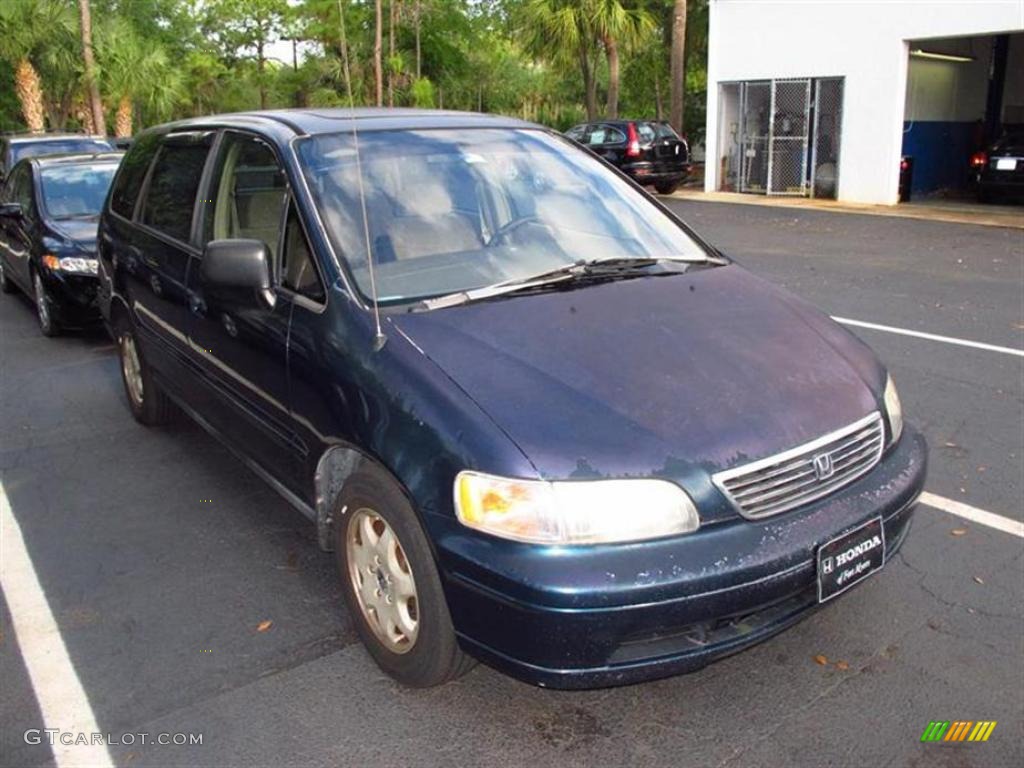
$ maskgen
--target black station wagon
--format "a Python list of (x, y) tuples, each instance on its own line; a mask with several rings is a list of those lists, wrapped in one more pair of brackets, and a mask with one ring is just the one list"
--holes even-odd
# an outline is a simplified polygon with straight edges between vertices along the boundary
[(757, 278), (710, 246), (627, 177), (565, 138), (533, 124), (496, 116), (409, 110), (305, 110), (207, 117), (155, 128), (137, 136), (115, 179), (98, 232), (102, 304), (117, 345), (129, 407), (140, 423), (155, 426), (181, 409), (222, 440), (317, 527), (320, 546), (335, 553), (347, 607), (371, 656), (405, 685), (427, 686), (450, 680), (478, 659), (535, 684), (569, 688), (618, 684), (689, 671), (769, 637), (879, 570), (902, 544), (926, 473), (926, 448), (921, 435), (903, 421), (898, 395), (884, 367), (863, 343), (810, 305)]

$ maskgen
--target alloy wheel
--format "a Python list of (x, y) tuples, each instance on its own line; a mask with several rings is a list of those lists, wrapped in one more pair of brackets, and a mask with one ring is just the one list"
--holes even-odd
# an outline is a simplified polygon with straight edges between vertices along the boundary
[(387, 649), (399, 655), (412, 650), (418, 636), (419, 624), (418, 598), (414, 576), (400, 541), (391, 526), (379, 515), (371, 509), (361, 508), (349, 517), (345, 539), (349, 576), (363, 616), (376, 636)]

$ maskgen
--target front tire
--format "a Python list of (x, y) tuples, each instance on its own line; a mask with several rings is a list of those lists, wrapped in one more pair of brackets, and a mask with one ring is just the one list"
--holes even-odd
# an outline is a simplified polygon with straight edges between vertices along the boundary
[(366, 465), (349, 478), (337, 500), (334, 515), (335, 556), (341, 577), (343, 595), (358, 635), (379, 667), (402, 685), (420, 688), (440, 685), (464, 674), (476, 663), (459, 648), (434, 559), (423, 530), (406, 496), (382, 469)]
[(155, 380), (152, 371), (146, 363), (138, 344), (134, 329), (129, 321), (123, 320), (117, 328), (117, 340), (122, 380), (130, 409), (134, 418), (145, 426), (160, 426), (168, 423), (173, 419), (175, 408), (173, 404)]
[(52, 338), (60, 335), (61, 328), (54, 314), (53, 302), (38, 272), (33, 272), (32, 275), (36, 313), (41, 333), (47, 337)]

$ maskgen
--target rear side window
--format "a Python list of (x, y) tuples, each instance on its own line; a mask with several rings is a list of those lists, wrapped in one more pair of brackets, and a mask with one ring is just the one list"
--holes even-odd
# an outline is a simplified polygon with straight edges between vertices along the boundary
[(171, 135), (164, 139), (152, 169), (141, 218), (143, 223), (171, 237), (184, 242), (189, 241), (194, 208), (203, 170), (212, 141), (212, 132)]
[(607, 125), (598, 125), (592, 127), (584, 139), (584, 143), (591, 145), (621, 144), (626, 142), (626, 134), (617, 128)]
[(159, 134), (147, 134), (136, 140), (122, 160), (112, 188), (110, 206), (113, 211), (126, 218), (132, 219), (137, 198), (142, 186), (145, 176), (159, 143)]

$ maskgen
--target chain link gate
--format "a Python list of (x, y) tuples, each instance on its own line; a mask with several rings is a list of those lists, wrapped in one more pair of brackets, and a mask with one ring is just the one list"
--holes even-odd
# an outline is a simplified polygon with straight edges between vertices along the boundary
[(720, 147), (727, 151), (722, 158), (720, 184), (722, 189), (771, 195), (834, 197), (836, 193), (843, 78), (795, 78), (722, 84), (720, 106)]

